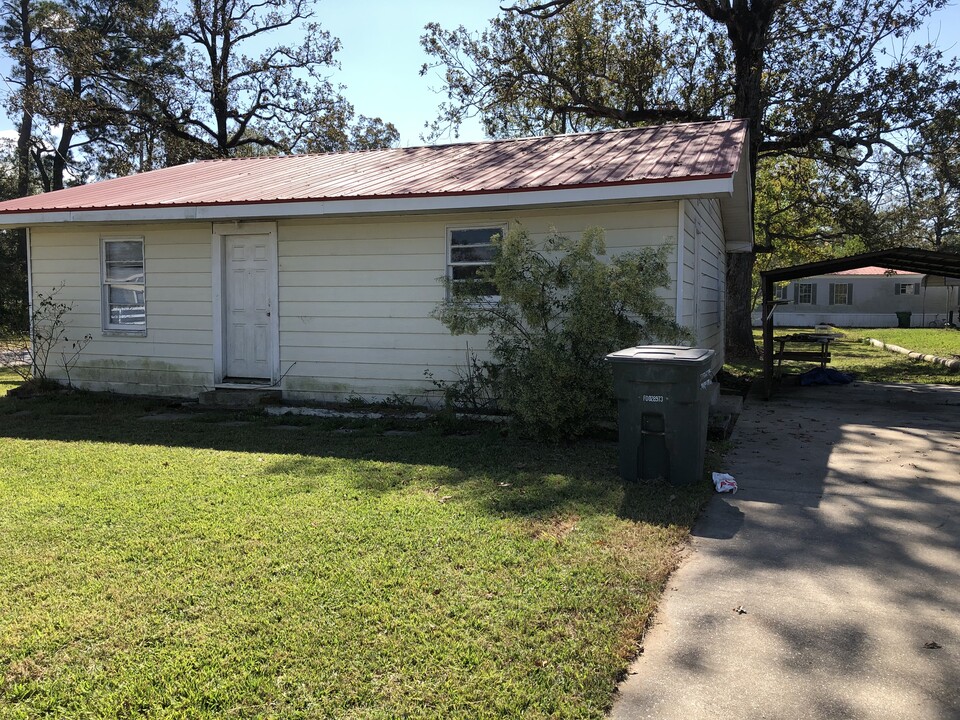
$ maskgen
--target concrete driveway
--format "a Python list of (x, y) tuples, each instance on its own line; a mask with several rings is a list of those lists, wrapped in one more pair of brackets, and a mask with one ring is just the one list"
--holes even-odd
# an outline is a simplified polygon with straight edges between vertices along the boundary
[(960, 388), (861, 384), (838, 387), (785, 388), (771, 401), (749, 398), (737, 425), (725, 470), (735, 476), (741, 488), (737, 495), (716, 495), (695, 529), (691, 550), (668, 584), (660, 610), (612, 710), (613, 719), (748, 719), (761, 718), (957, 720), (960, 716)]

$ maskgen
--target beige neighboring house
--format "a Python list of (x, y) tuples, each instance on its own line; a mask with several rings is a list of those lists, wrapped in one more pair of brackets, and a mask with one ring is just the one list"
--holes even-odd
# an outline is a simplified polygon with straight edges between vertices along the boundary
[[(958, 280), (888, 269), (872, 266), (813, 276), (780, 284), (775, 289), (775, 299), (782, 301), (774, 313), (774, 325), (778, 327), (813, 327), (819, 324), (829, 324), (841, 327), (894, 327), (908, 319), (910, 326), (921, 327), (940, 324), (946, 320), (958, 321)], [(753, 313), (753, 325), (760, 326), (760, 314)]]
[(77, 385), (95, 390), (187, 396), (218, 387), (279, 387), (290, 400), (337, 401), (356, 394), (373, 400), (397, 393), (416, 401), (429, 401), (434, 391), (423, 371), (446, 380), (465, 362), (467, 348), (483, 350), (485, 337), (454, 337), (430, 313), (445, 296), (439, 277), (467, 278), (491, 258), (490, 236), (524, 225), (534, 237), (544, 237), (552, 227), (574, 237), (592, 225), (605, 228), (609, 253), (665, 245), (671, 247), (671, 285), (662, 292), (679, 322), (694, 332), (696, 345), (716, 349), (716, 370), (722, 365), (726, 253), (752, 251), (753, 237), (746, 122), (727, 121), (547, 137), (320, 155), (249, 158), (199, 162), (0, 203), (0, 226), (28, 228), (31, 296), (64, 285), (59, 298), (74, 305), (69, 318), (72, 333), (93, 335), (71, 376)]

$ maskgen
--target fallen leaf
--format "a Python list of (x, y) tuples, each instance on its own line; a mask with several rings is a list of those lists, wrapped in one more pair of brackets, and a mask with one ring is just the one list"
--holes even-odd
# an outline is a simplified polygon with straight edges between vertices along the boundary
[(935, 641), (931, 641), (924, 644), (923, 647), (925, 649), (940, 649), (943, 647)]
[(740, 605), (733, 609), (735, 610), (733, 611), (740, 615), (745, 614), (746, 614), (747, 611), (745, 609), (742, 605)]
[(448, 495), (444, 495), (446, 496), (442, 496), (439, 500), (440, 503), (445, 503), (452, 499), (452, 496)]

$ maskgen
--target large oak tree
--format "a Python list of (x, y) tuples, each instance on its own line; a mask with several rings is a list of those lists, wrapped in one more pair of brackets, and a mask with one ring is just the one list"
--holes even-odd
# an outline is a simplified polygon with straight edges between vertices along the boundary
[(186, 51), (181, 70), (167, 87), (156, 88), (151, 105), (156, 114), (146, 112), (144, 116), (157, 122), (169, 133), (195, 148), (197, 155), (215, 157), (264, 152), (324, 151), (389, 146), (400, 138), (394, 126), (377, 118), (357, 117), (354, 108), (327, 76), (337, 65), (334, 57), (341, 43), (315, 21), (314, 0), (187, 0), (176, 21)]
[[(435, 127), (456, 126), (468, 115), (478, 115), (490, 135), (497, 136), (734, 117), (748, 119), (751, 132), (749, 158), (755, 176), (762, 162), (779, 158), (810, 159), (822, 174), (835, 172), (846, 177), (872, 171), (880, 149), (905, 160), (923, 154), (922, 133), (957, 96), (957, 63), (931, 43), (911, 40), (946, 0), (662, 0), (554, 0), (508, 7), (480, 33), (429, 25), (421, 43), (436, 61), (423, 69), (441, 68), (447, 98)], [(731, 254), (728, 261), (727, 338), (730, 355), (753, 353), (750, 314), (754, 254)]]

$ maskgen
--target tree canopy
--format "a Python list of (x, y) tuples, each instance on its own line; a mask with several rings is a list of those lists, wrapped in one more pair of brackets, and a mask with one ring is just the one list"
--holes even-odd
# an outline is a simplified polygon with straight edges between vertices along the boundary
[[(751, 122), (750, 158), (755, 177), (765, 163), (769, 173), (791, 168), (785, 159), (810, 161), (821, 179), (828, 179), (831, 192), (824, 194), (824, 183), (813, 183), (805, 205), (844, 198), (846, 217), (832, 217), (828, 229), (818, 224), (808, 239), (822, 242), (852, 230), (836, 220), (864, 220), (864, 208), (890, 204), (871, 195), (893, 160), (902, 181), (930, 172), (946, 180), (948, 167), (929, 163), (957, 145), (931, 129), (939, 123), (955, 139), (955, 128), (945, 125), (958, 106), (957, 62), (930, 41), (914, 41), (930, 17), (947, 3), (943, 0), (753, 0), (746, 2), (723, 0), (555, 0), (508, 7), (481, 32), (428, 25), (421, 43), (434, 60), (422, 70), (441, 69), (446, 97), (434, 130), (455, 127), (467, 116), (478, 115), (490, 136), (563, 132), (656, 123), (738, 117)], [(753, 352), (749, 320), (753, 254), (733, 254), (728, 258), (727, 347), (734, 354)], [(795, 236), (799, 228), (782, 223), (762, 227), (761, 239), (778, 244), (778, 227)], [(935, 194), (936, 182), (927, 182), (928, 194)], [(869, 227), (851, 228), (867, 236)]]
[(3, 52), (13, 61), (7, 109), (20, 125), (17, 159), (20, 194), (186, 162), (194, 159), (269, 152), (327, 151), (386, 146), (397, 143), (398, 134), (393, 124), (360, 115), (327, 76), (338, 66), (335, 56), (341, 44), (316, 22), (315, 0), (0, 0), (5, 17), (0, 29)]
[[(377, 118), (357, 117), (353, 107), (326, 76), (337, 64), (334, 57), (341, 43), (315, 21), (314, 0), (190, 0), (174, 20), (180, 40), (185, 44), (184, 61), (168, 87), (151, 87), (154, 115), (147, 109), (142, 116), (156, 120), (166, 131), (197, 148), (197, 153), (223, 157), (236, 153), (269, 152), (324, 151), (390, 146), (400, 138), (394, 126)], [(247, 53), (266, 44), (266, 48), (251, 55)], [(291, 37), (300, 38), (299, 44), (288, 44)]]

